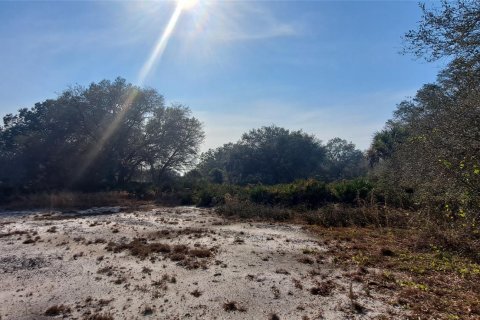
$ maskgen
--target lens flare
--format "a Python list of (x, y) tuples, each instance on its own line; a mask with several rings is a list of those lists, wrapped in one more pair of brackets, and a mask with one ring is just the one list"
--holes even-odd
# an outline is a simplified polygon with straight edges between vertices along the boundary
[[(199, 0), (176, 0), (176, 6), (165, 28), (158, 39), (156, 44), (149, 57), (140, 70), (137, 81), (137, 85), (141, 87), (148, 76), (151, 72), (154, 66), (162, 56), (173, 33), (181, 15), (182, 11), (190, 9), (196, 5)], [(133, 103), (138, 93), (137, 90), (133, 90), (127, 96), (121, 105), (121, 109), (95, 145), (91, 149), (86, 152), (85, 159), (82, 166), (80, 167), (74, 180), (75, 181), (79, 179), (87, 170), (99, 155), (105, 145), (115, 133), (124, 119), (127, 112)]]
[(177, 6), (181, 7), (184, 11), (186, 9), (190, 9), (194, 7), (198, 2), (198, 0), (176, 0), (177, 4)]
[(182, 12), (182, 8), (179, 3), (175, 9), (165, 29), (159, 38), (154, 49), (140, 71), (137, 82), (139, 86), (141, 86), (151, 71), (154, 65), (164, 53), (165, 49), (178, 21)]

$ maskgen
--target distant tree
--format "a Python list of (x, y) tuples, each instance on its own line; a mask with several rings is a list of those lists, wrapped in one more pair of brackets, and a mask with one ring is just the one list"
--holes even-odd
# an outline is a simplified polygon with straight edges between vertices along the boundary
[(406, 137), (406, 132), (404, 127), (399, 123), (392, 120), (388, 120), (385, 126), (382, 130), (375, 133), (370, 147), (367, 151), (367, 159), (370, 166), (372, 167), (382, 161), (388, 159), (392, 156), (394, 152), (404, 140)]
[(204, 135), (199, 121), (191, 116), (189, 109), (182, 106), (166, 107), (162, 96), (152, 89), (143, 89), (132, 85), (120, 78), (112, 82), (105, 80), (92, 84), (86, 88), (80, 87), (69, 88), (57, 98), (38, 103), (32, 109), (20, 109), (18, 113), (6, 115), (0, 128), (0, 158), (0, 184), (32, 191), (39, 190), (74, 188), (89, 190), (114, 188), (126, 185), (142, 168), (149, 168), (154, 178), (158, 181), (166, 171), (181, 171), (192, 164)]
[(222, 184), (224, 181), (224, 174), (222, 170), (217, 168), (213, 168), (209, 173), (209, 178), (210, 182), (217, 184)]
[(234, 144), (228, 144), (215, 150), (210, 150), (202, 155), (198, 168), (207, 174), (213, 169), (224, 170), (227, 181), (236, 184), (258, 183), (269, 184), (284, 183), (317, 175), (321, 172), (322, 166), (325, 159), (325, 149), (316, 138), (301, 131), (291, 131), (275, 126), (271, 126), (251, 130), (242, 136), (241, 140)]
[(362, 152), (356, 148), (354, 144), (338, 137), (328, 141), (325, 147), (326, 151), (326, 167), (327, 165), (326, 173), (329, 177), (329, 180), (351, 179), (362, 175), (366, 173), (366, 161)]
[(199, 147), (204, 139), (204, 135), (201, 124), (196, 118), (190, 117), (191, 113), (189, 109), (183, 106), (172, 106), (172, 107), (155, 110), (153, 117), (146, 123), (144, 158), (145, 163), (149, 166), (152, 173), (152, 179), (155, 181), (160, 181), (165, 173), (170, 170), (177, 171), (185, 171), (193, 166), (199, 151)]
[(227, 143), (222, 146), (215, 149), (211, 149), (201, 154), (199, 164), (198, 162), (197, 168), (202, 174), (204, 177), (209, 176), (211, 171), (217, 169), (223, 171), (223, 178), (224, 182), (230, 183), (228, 172), (226, 170), (227, 165), (230, 161), (230, 157), (232, 153), (232, 150), (237, 146), (233, 143)]

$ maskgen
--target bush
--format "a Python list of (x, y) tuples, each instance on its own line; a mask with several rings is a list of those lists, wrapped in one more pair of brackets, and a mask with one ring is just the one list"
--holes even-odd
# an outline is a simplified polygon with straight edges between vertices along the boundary
[(3, 207), (7, 209), (27, 209), (38, 208), (67, 209), (86, 208), (104, 206), (123, 205), (127, 205), (131, 203), (131, 200), (127, 192), (116, 192), (113, 191), (109, 192), (84, 193), (76, 192), (41, 193), (21, 195), (16, 196), (6, 203)]
[(262, 219), (278, 221), (284, 221), (288, 220), (293, 217), (293, 212), (284, 208), (268, 206), (269, 205), (262, 205), (254, 203), (248, 200), (241, 200), (238, 198), (227, 194), (225, 197), (225, 203), (221, 206), (217, 208), (217, 212), (222, 215), (229, 217), (237, 217), (243, 219)]
[(273, 206), (277, 205), (290, 207), (299, 206), (303, 206), (307, 208), (315, 208), (327, 202), (330, 197), (325, 184), (319, 181), (312, 179), (307, 180), (300, 180), (290, 184), (282, 184), (270, 186), (254, 186), (249, 189), (249, 197), (252, 202), (271, 205)]
[(368, 197), (373, 189), (372, 183), (365, 179), (359, 178), (360, 179), (349, 180), (345, 180), (338, 182), (333, 182), (328, 185), (328, 189), (333, 198), (333, 202), (337, 202), (351, 204), (358, 204), (361, 200), (365, 201)]
[(368, 226), (385, 227), (396, 227), (403, 228), (407, 226), (409, 217), (406, 212), (395, 210), (386, 210), (385, 208), (374, 206), (352, 207), (339, 204), (330, 204), (317, 210), (304, 213), (301, 217), (309, 224), (314, 225), (320, 225), (326, 227), (348, 227), (353, 226), (364, 227)]
[(313, 179), (299, 180), (293, 183), (287, 184), (269, 185), (253, 185), (245, 187), (221, 184), (210, 184), (206, 183), (198, 186), (194, 192), (193, 199), (194, 203), (199, 206), (208, 207), (224, 204), (224, 196), (227, 194), (233, 195), (243, 200), (248, 200), (253, 203), (274, 207), (286, 207), (300, 209), (303, 211), (315, 209), (332, 202), (353, 205), (363, 205), (369, 197), (373, 189), (373, 184), (365, 179), (348, 180), (332, 183), (328, 185), (320, 181)]
[(225, 202), (225, 195), (229, 194), (233, 194), (238, 196), (245, 192), (240, 187), (232, 185), (214, 184), (206, 184), (196, 190), (193, 194), (193, 200), (195, 204), (200, 207), (211, 207), (224, 204)]
[(146, 200), (152, 200), (156, 198), (155, 185), (148, 183), (132, 182), (127, 185), (126, 190), (127, 192), (137, 199)]

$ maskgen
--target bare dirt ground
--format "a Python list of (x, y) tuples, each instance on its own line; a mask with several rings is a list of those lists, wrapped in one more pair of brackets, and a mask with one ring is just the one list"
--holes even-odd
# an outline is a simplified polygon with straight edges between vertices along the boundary
[(135, 211), (116, 208), (103, 208), (65, 213), (34, 212), (0, 213), (0, 319), (50, 319), (54, 318), (81, 319), (335, 319), (403, 319), (406, 311), (389, 303), (391, 297), (369, 288), (367, 283), (352, 282), (351, 273), (359, 272), (353, 264), (351, 269), (338, 267), (326, 244), (306, 231), (300, 225), (225, 220), (209, 210), (185, 207), (172, 208), (146, 207)]

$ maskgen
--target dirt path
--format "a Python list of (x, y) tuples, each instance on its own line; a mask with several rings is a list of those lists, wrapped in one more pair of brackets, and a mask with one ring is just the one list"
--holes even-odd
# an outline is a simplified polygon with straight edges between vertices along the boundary
[[(76, 212), (64, 215), (41, 213), (0, 214), (0, 319), (51, 319), (56, 316), (71, 319), (107, 319), (109, 314), (114, 319), (370, 319), (401, 319), (401, 311), (388, 304), (388, 298), (376, 292), (370, 292), (362, 283), (352, 282), (350, 274), (357, 271), (338, 269), (328, 254), (328, 248), (296, 225), (252, 222), (246, 223), (227, 221), (208, 210), (181, 207), (177, 208), (150, 208), (138, 211), (97, 214), (96, 210)], [(115, 207), (99, 211), (119, 211)], [(103, 314), (105, 318), (94, 317)]]

